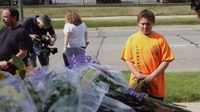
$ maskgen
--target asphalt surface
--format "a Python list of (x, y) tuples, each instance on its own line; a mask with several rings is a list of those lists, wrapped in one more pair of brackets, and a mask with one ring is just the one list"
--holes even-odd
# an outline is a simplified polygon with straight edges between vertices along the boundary
[[(172, 62), (170, 64), (166, 70), (168, 72), (200, 71), (200, 37), (199, 39), (200, 33), (200, 25), (169, 25), (167, 26), (154, 26), (153, 30), (161, 34), (165, 37), (169, 44), (175, 56), (175, 60)], [(94, 56), (101, 64), (110, 66), (117, 70), (122, 71), (128, 71), (123, 61), (119, 59), (123, 46), (130, 35), (138, 31), (137, 25), (132, 27), (110, 27), (90, 28), (88, 29), (89, 33), (88, 39), (90, 43), (86, 50), (86, 54)], [(57, 41), (55, 45), (59, 51), (56, 55), (51, 55), (50, 60), (50, 64), (64, 64), (62, 57), (63, 41), (63, 33), (62, 29), (57, 29), (56, 32), (58, 37)], [(200, 112), (200, 102), (183, 102), (178, 104), (186, 106), (186, 108), (194, 112)], [(121, 17), (95, 17), (81, 18), (87, 20), (91, 20), (120, 19), (136, 19), (136, 16), (125, 16)], [(195, 15), (186, 16), (188, 15), (180, 16), (175, 16), (158, 16), (155, 18), (178, 18), (176, 19), (195, 17)], [(64, 20), (62, 19), (52, 19), (55, 20)]]
[[(200, 37), (199, 39), (200, 31), (200, 26), (197, 25), (177, 26), (170, 25), (172, 26), (156, 26), (154, 27), (154, 31), (158, 32), (164, 35), (170, 46), (175, 56), (175, 61), (171, 62), (169, 66), (166, 70), (166, 72), (172, 72), (193, 71), (200, 71)], [(121, 51), (126, 41), (131, 34), (135, 33), (139, 29), (136, 27), (108, 27), (102, 28), (90, 28), (88, 29), (89, 33), (88, 39), (90, 43), (87, 49), (86, 48), (87, 55), (91, 55), (95, 57), (101, 64), (108, 65), (112, 66), (114, 69), (122, 71), (126, 71), (128, 70), (122, 60), (120, 60)], [(63, 48), (63, 33), (62, 29), (57, 29), (56, 32), (58, 37), (57, 41), (55, 45), (58, 49), (59, 50), (57, 54), (53, 55), (51, 55), (50, 59), (50, 63), (55, 64), (64, 64), (61, 56)]]

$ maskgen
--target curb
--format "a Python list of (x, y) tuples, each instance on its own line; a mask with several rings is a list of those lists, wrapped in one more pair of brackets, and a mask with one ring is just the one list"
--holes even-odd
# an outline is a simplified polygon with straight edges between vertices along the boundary
[[(83, 20), (103, 20), (118, 19), (137, 19), (137, 16), (113, 16), (111, 17), (82, 17)], [(197, 16), (195, 15), (172, 15), (168, 16), (157, 16), (155, 17), (161, 19), (166, 18), (193, 18)], [(65, 18), (52, 18), (53, 21), (58, 21), (65, 20)]]

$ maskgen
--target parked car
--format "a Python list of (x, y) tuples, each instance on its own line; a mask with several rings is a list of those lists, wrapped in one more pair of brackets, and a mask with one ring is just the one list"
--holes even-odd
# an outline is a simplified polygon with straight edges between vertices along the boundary
[(185, 0), (160, 0), (160, 3), (181, 3), (182, 1), (182, 3), (187, 1)]
[(52, 4), (52, 0), (47, 0), (47, 4)]
[(3, 6), (18, 5), (16, 4), (18, 4), (18, 0), (0, 0), (0, 5)]
[[(26, 5), (39, 5), (42, 4), (40, 5), (45, 4), (45, 0), (22, 0), (23, 4)], [(18, 0), (0, 0), (0, 6), (7, 6), (14, 5), (18, 5)], [(52, 4), (52, 0), (46, 0), (46, 4)]]
[(121, 3), (121, 0), (96, 0), (97, 3)]
[(10, 0), (0, 0), (0, 6), (5, 6), (10, 5)]
[(46, 4), (52, 4), (52, 0), (29, 0), (24, 0), (24, 4), (31, 5), (40, 5), (45, 4), (45, 1), (46, 1)]
[(18, 4), (18, 0), (11, 0), (11, 5), (17, 5)]

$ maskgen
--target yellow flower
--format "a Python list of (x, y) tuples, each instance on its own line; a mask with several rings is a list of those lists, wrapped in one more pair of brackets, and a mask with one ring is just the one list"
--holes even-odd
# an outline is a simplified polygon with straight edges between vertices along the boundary
[(20, 70), (16, 70), (15, 73), (15, 74), (19, 74), (20, 72)]
[(15, 71), (16, 74), (21, 74), (19, 73), (25, 74), (26, 71), (31, 69), (31, 67), (29, 66), (23, 66), (23, 67)]
[(29, 66), (24, 66), (20, 69), (23, 71), (26, 71), (31, 69), (31, 67)]
[(4, 74), (1, 72), (0, 73), (0, 80), (2, 80), (6, 78)]
[(16, 74), (20, 75), (23, 80), (25, 78), (29, 76), (26, 74), (26, 71), (31, 69), (31, 67), (29, 66), (22, 66), (21, 68), (15, 71), (15, 75)]

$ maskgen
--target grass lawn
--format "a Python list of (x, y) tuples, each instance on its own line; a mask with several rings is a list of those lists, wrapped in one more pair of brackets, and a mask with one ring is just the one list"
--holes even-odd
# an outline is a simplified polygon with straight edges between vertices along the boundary
[[(40, 14), (45, 14), (49, 15), (50, 18), (65, 18), (65, 15), (68, 10), (74, 10), (79, 13), (81, 17), (98, 17), (119, 16), (137, 16), (140, 11), (144, 9), (148, 9), (152, 11), (156, 16), (163, 15), (161, 16), (180, 15), (195, 15), (195, 13), (191, 8), (189, 4), (175, 5), (177, 4), (171, 5), (164, 4), (161, 4), (157, 5), (132, 5), (128, 6), (124, 5), (118, 6), (119, 5), (113, 6), (89, 6), (77, 7), (61, 6), (57, 7), (53, 6), (32, 6), (26, 7), (28, 6), (24, 6), (23, 9), (24, 18), (26, 18), (30, 16), (34, 16)], [(131, 20), (123, 19), (120, 19), (116, 20), (87, 20), (83, 21), (87, 24), (88, 27), (112, 27), (129, 26), (133, 26), (137, 24), (136, 19)], [(196, 18), (172, 18), (174, 19), (167, 18), (169, 19), (156, 19), (156, 25), (191, 25), (198, 24)], [(52, 23), (54, 28), (58, 29), (62, 29), (64, 26), (65, 21), (53, 21)], [(0, 24), (0, 28), (1, 28), (3, 24), (1, 21)], [(2, 12), (3, 7), (0, 10)]]
[[(166, 102), (191, 102), (200, 101), (200, 90), (199, 86), (200, 72), (176, 72), (174, 73), (166, 73), (166, 87), (167, 93), (165, 99)], [(125, 76), (125, 78), (128, 82), (129, 80), (129, 73), (126, 73)]]
[[(136, 26), (137, 24), (137, 20), (135, 19), (126, 19), (122, 20), (120, 19), (117, 19), (113, 20), (85, 20), (84, 22), (86, 23), (87, 27), (91, 28), (100, 27), (115, 27), (132, 26)], [(182, 19), (172, 18), (156, 19), (156, 25), (195, 25), (199, 24), (195, 17), (191, 18), (193, 17), (189, 18), (180, 18)], [(59, 29), (64, 27), (64, 23), (66, 22), (63, 21), (53, 21), (53, 23), (52, 23), (55, 28)]]
[[(80, 6), (76, 7), (72, 6), (31, 6), (23, 6), (23, 12), (24, 18), (28, 18), (27, 17), (36, 15), (41, 14), (46, 14), (50, 16), (52, 18), (64, 18), (65, 15), (68, 10), (74, 10), (82, 17), (98, 17), (117, 16), (134, 16), (138, 15), (139, 12), (144, 9), (148, 9), (152, 11), (153, 11), (156, 16), (161, 15), (193, 15), (196, 13), (192, 10), (191, 9), (189, 2), (188, 4), (160, 4), (154, 5), (156, 4), (148, 5), (114, 5), (108, 6), (110, 5), (92, 6)], [(0, 8), (1, 13), (2, 11), (2, 9), (4, 8)]]
[[(116, 20), (87, 20), (84, 21), (86, 24), (88, 28), (105, 27), (115, 27), (132, 26), (136, 26), (137, 24), (137, 23), (136, 19), (131, 20), (127, 19), (121, 20), (116, 19)], [(156, 19), (156, 25), (195, 25), (199, 24), (197, 20), (195, 19), (197, 18), (184, 18), (180, 19), (174, 18), (167, 18), (165, 19)], [(52, 21), (52, 24), (55, 29), (63, 29), (64, 27), (65, 21), (61, 20), (59, 21)], [(0, 22), (0, 29), (3, 25), (3, 22)]]

